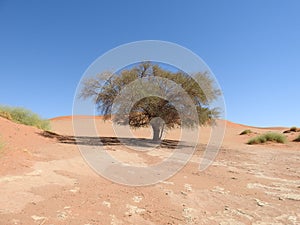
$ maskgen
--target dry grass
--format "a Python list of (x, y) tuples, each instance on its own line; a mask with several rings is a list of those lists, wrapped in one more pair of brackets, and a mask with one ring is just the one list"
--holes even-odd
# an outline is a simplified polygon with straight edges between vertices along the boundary
[(242, 135), (251, 134), (253, 132), (251, 130), (247, 129), (243, 131), (239, 134)]
[(2, 111), (0, 108), (0, 117), (10, 120), (12, 120), (12, 118), (9, 112), (5, 111)]
[(246, 143), (251, 145), (254, 144), (260, 144), (268, 142), (286, 143), (287, 139), (286, 138), (283, 134), (271, 132), (270, 132), (263, 134), (250, 139), (250, 140)]
[(22, 108), (18, 107), (0, 106), (0, 116), (15, 122), (31, 126), (34, 126), (40, 129), (47, 130), (51, 129), (50, 128), (50, 122), (47, 120), (42, 119), (40, 116), (33, 112), (29, 110)]
[(299, 131), (298, 130), (298, 128), (294, 126), (290, 128), (290, 131), (295, 132)]

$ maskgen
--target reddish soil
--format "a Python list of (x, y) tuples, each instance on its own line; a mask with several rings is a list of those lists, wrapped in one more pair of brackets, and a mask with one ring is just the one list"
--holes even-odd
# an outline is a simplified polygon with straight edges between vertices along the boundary
[[(198, 170), (199, 164), (204, 148), (210, 137), (210, 128), (200, 128), (199, 145), (195, 154), (182, 170), (169, 179), (157, 184), (141, 187), (135, 187), (117, 184), (98, 175), (89, 167), (82, 157), (74, 141), (71, 117), (62, 117), (51, 120), (53, 133), (46, 133), (38, 129), (14, 123), (0, 117), (0, 142), (3, 146), (0, 151), (0, 224), (6, 225), (13, 224), (81, 224), (183, 224), (254, 224), (300, 224), (300, 143), (292, 142), (300, 133), (298, 132), (285, 134), (290, 141), (285, 144), (270, 143), (261, 145), (249, 145), (245, 144), (250, 137), (269, 131), (282, 132), (288, 128), (256, 128), (228, 122), (225, 137), (221, 149), (212, 165), (202, 172)], [(121, 145), (110, 145), (105, 148), (115, 157), (127, 163), (148, 165), (164, 159), (172, 149), (163, 146), (153, 152), (131, 152)], [(97, 128), (100, 136), (114, 138), (114, 132), (109, 121), (103, 122), (101, 118), (97, 118)], [(151, 132), (146, 129), (133, 131), (134, 135), (141, 137), (151, 137)], [(174, 130), (167, 133), (165, 138), (176, 140), (181, 131)], [(251, 129), (254, 133), (247, 135), (239, 135), (244, 129)], [(83, 117), (76, 119), (84, 120), (89, 119)]]

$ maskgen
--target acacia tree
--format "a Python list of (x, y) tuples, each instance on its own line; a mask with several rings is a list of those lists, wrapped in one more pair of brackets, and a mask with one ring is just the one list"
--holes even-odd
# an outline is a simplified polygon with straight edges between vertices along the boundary
[[(103, 73), (85, 80), (80, 95), (83, 99), (92, 97), (98, 108), (99, 113), (103, 115), (105, 119), (112, 118), (114, 122), (123, 125), (129, 124), (130, 126), (135, 128), (151, 126), (153, 131), (153, 140), (157, 141), (161, 139), (164, 129), (167, 128), (171, 129), (179, 126), (192, 127), (199, 124), (204, 125), (213, 122), (218, 115), (218, 109), (208, 107), (212, 101), (216, 100), (221, 91), (214, 87), (213, 80), (209, 77), (207, 73), (198, 73), (194, 74), (193, 78), (181, 71), (174, 72), (166, 70), (155, 64), (148, 62), (139, 64), (133, 68), (121, 71), (118, 75), (108, 72)], [(192, 108), (196, 110), (196, 120), (191, 114)], [(136, 83), (135, 80), (142, 80), (144, 83)], [(131, 88), (124, 93), (124, 89), (129, 86)], [(188, 102), (184, 95), (182, 90), (190, 100)], [(116, 100), (121, 93), (123, 98)], [(202, 84), (200, 88), (198, 83)]]

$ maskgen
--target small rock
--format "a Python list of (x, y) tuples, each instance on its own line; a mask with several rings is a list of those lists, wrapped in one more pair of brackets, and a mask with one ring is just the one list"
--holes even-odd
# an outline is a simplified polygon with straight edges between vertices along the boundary
[(135, 206), (127, 204), (126, 207), (126, 208), (130, 209), (125, 213), (125, 215), (132, 216), (134, 214), (141, 214), (145, 212), (146, 210), (142, 208), (137, 208), (139, 207)]
[(285, 198), (290, 200), (299, 201), (300, 201), (300, 195), (299, 194), (291, 193), (287, 193), (289, 194), (285, 194), (284, 197)]
[[(133, 201), (137, 203), (141, 202), (143, 198), (140, 196), (134, 196), (133, 199)], [(167, 193), (166, 192), (166, 194), (167, 194)]]
[(184, 184), (184, 186), (186, 190), (186, 191), (191, 192), (192, 190), (192, 188), (190, 184)]
[(258, 199), (255, 199), (255, 200), (257, 204), (257, 205), (262, 207), (266, 205), (267, 204)]
[(165, 190), (165, 195), (169, 195), (173, 194), (173, 191), (171, 190)]
[(75, 187), (74, 189), (68, 190), (73, 193), (77, 193), (80, 189), (79, 187)]
[(111, 208), (111, 203), (107, 201), (103, 201), (102, 204), (103, 205), (107, 207), (107, 208)]
[(187, 193), (183, 191), (181, 191), (181, 194), (187, 196)]
[(67, 212), (61, 211), (63, 212), (59, 212), (57, 215), (57, 218), (60, 220), (64, 220), (68, 218), (68, 216)]
[(30, 217), (35, 221), (44, 220), (47, 218), (45, 217), (33, 215)]

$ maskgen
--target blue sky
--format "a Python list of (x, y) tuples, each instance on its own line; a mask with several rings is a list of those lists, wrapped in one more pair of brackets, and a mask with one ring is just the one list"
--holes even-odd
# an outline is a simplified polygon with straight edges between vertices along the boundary
[(145, 1), (141, 0), (119, 1), (31, 1), (0, 0), (0, 73), (1, 79), (0, 104), (26, 107), (47, 118), (71, 114), (74, 93), (77, 85), (84, 72), (93, 61), (110, 49), (129, 42), (143, 40), (161, 40), (173, 42), (188, 48), (200, 56), (209, 66), (221, 85), (225, 97), (227, 112), (227, 119), (239, 123), (260, 126), (300, 126), (300, 106), (299, 102), (300, 66), (300, 1), (257, 0), (199, 1)]

